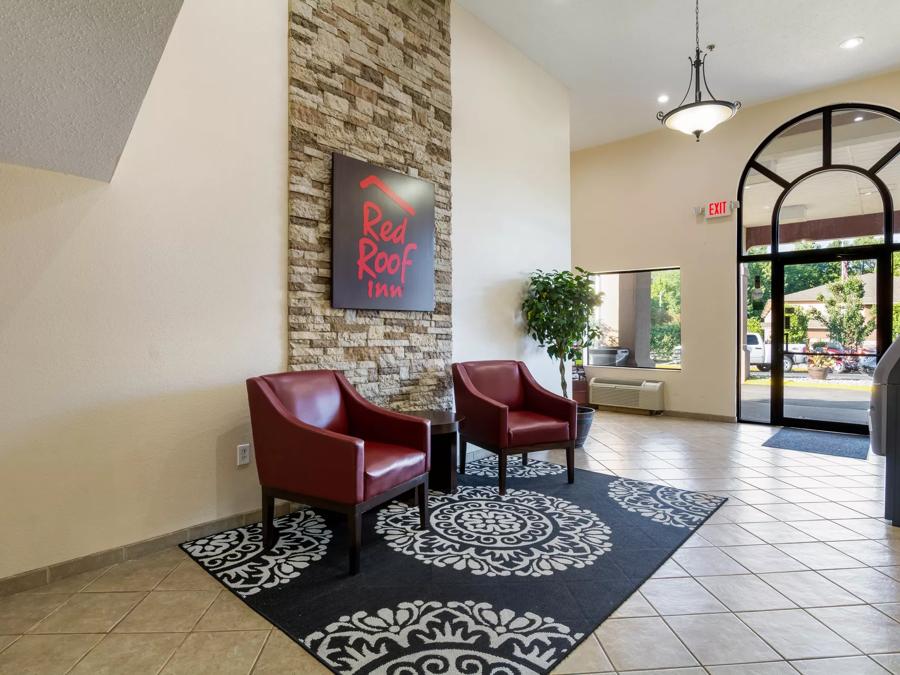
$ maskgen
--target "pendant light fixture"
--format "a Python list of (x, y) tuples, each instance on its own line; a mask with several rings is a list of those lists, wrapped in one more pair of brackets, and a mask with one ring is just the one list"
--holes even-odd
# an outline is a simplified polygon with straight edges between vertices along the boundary
[[(657, 117), (665, 127), (687, 134), (694, 135), (699, 143), (701, 134), (708, 132), (718, 125), (734, 116), (741, 106), (739, 101), (734, 102), (717, 99), (711, 92), (706, 81), (705, 62), (707, 55), (714, 50), (715, 44), (708, 45), (705, 52), (700, 50), (699, 0), (695, 0), (696, 40), (695, 56), (689, 59), (691, 67), (691, 78), (685, 95), (677, 107), (667, 113), (661, 111), (657, 113)], [(692, 87), (694, 92), (694, 101), (685, 104)], [(703, 88), (710, 98), (703, 100)]]

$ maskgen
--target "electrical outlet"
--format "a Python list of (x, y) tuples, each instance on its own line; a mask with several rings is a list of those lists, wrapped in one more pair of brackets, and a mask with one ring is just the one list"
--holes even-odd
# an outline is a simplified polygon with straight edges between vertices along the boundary
[(237, 466), (241, 466), (249, 464), (251, 460), (251, 455), (250, 444), (239, 444), (237, 447)]

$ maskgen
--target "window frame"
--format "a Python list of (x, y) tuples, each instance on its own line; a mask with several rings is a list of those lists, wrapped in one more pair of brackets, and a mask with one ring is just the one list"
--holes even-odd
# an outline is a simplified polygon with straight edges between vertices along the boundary
[[(877, 307), (893, 307), (892, 255), (900, 249), (900, 235), (894, 240), (894, 204), (890, 190), (877, 173), (900, 155), (900, 141), (869, 167), (850, 164), (836, 164), (832, 162), (833, 112), (855, 110), (877, 113), (893, 119), (900, 124), (900, 112), (884, 106), (861, 103), (838, 103), (809, 110), (788, 120), (771, 132), (756, 148), (747, 161), (738, 182), (736, 227), (737, 231), (737, 335), (736, 354), (742, 351), (744, 335), (742, 311), (744, 300), (740, 281), (742, 265), (751, 262), (769, 262), (772, 266), (772, 335), (784, 335), (784, 265), (789, 264), (811, 263), (838, 260), (875, 259), (877, 264)], [(781, 206), (794, 187), (811, 177), (829, 171), (845, 171), (858, 174), (870, 180), (882, 198), (883, 242), (873, 244), (808, 250), (781, 250), (779, 232)], [(818, 115), (822, 116), (822, 164), (789, 181), (758, 162), (758, 158), (772, 141), (789, 128)], [(745, 236), (743, 218), (743, 201), (747, 178), (751, 170), (755, 170), (780, 187), (781, 191), (772, 208), (771, 225), (771, 244), (769, 252), (749, 254), (745, 251)], [(773, 340), (771, 404), (771, 415), (769, 423), (741, 419), (741, 363), (736, 364), (736, 414), (738, 421), (776, 425), (783, 422), (783, 347), (780, 340)], [(890, 310), (877, 313), (878, 357), (891, 345), (892, 330)], [(814, 426), (839, 431), (861, 432), (856, 425), (834, 422)]]
[[(619, 275), (628, 274), (648, 273), (668, 271), (679, 271), (679, 285), (683, 279), (682, 266), (672, 265), (670, 266), (641, 268), (635, 269), (592, 271), (588, 273), (592, 277), (617, 274)], [(657, 372), (663, 371), (668, 372), (679, 373), (683, 372), (684, 368), (683, 362), (680, 361), (677, 368), (664, 368), (653, 366), (628, 366), (606, 365), (590, 365), (587, 358), (591, 345), (585, 348), (585, 354), (583, 358), (584, 365), (594, 368), (608, 368), (623, 369), (629, 371), (643, 370)], [(683, 321), (679, 320), (679, 324), (682, 338), (681, 345), (683, 349), (684, 335), (684, 326)]]

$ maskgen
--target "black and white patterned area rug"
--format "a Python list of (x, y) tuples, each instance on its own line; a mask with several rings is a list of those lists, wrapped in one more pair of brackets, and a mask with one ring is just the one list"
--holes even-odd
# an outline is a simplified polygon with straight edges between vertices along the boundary
[(396, 501), (365, 516), (360, 574), (349, 577), (347, 531), (343, 516), (304, 508), (277, 520), (281, 539), (271, 551), (263, 551), (260, 525), (239, 528), (183, 544), (184, 550), (213, 576), (336, 673), (510, 675), (548, 673), (625, 600), (725, 501), (720, 497), (580, 470), (573, 485), (566, 484), (564, 467), (536, 460), (510, 463), (506, 496), (498, 495), (495, 457), (471, 462), (456, 494), (431, 493), (430, 530), (418, 530), (418, 510)]

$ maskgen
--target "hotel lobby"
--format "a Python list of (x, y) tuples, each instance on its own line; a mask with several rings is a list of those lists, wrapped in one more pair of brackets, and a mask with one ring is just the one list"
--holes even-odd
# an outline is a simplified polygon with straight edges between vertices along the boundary
[(900, 673), (900, 289), (900, 8), (895, 2), (675, 0), (82, 0), (58, 4), (10, 0), (0, 13), (0, 307), (0, 545), (0, 674), (145, 674), (747, 675)]

